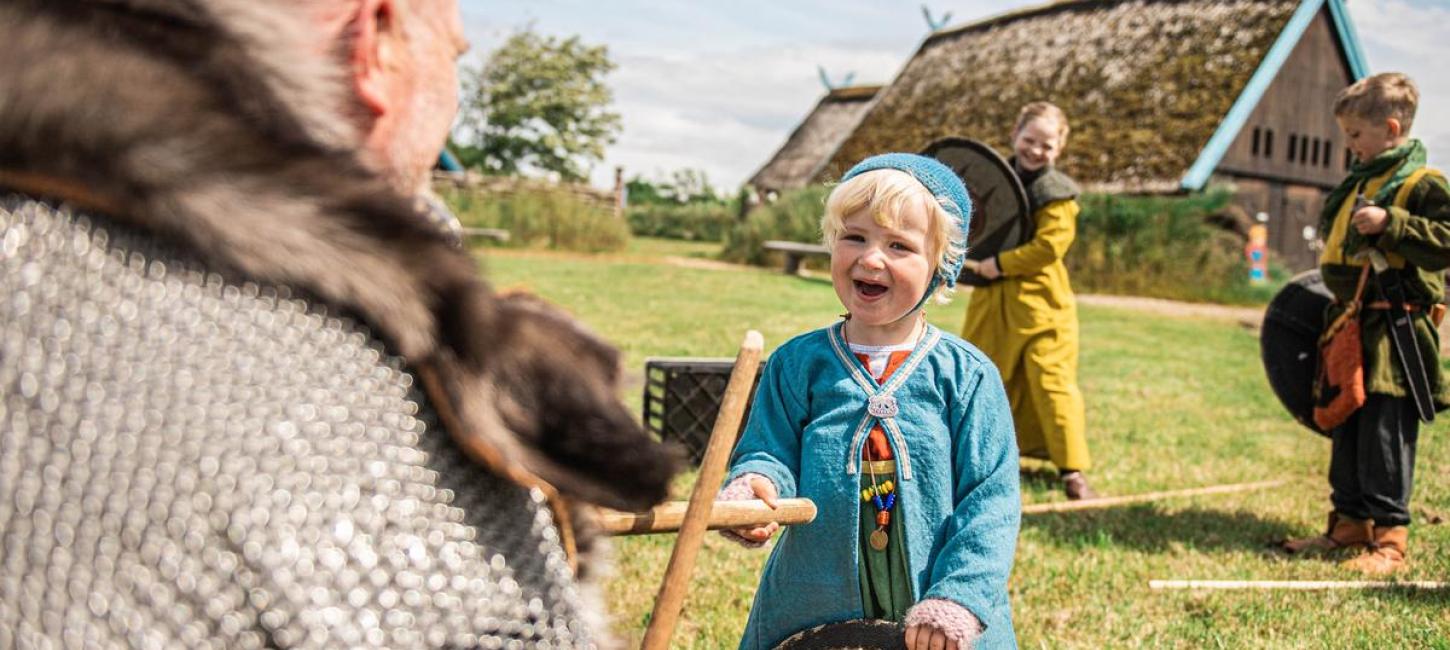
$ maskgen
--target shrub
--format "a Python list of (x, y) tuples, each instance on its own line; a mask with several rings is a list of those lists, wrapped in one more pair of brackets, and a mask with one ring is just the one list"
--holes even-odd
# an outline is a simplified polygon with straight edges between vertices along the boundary
[[(1077, 237), (1065, 260), (1074, 291), (1085, 293), (1110, 293), (1182, 300), (1248, 304), (1266, 303), (1290, 275), (1283, 267), (1271, 264), (1269, 284), (1250, 285), (1243, 237), (1208, 222), (1208, 217), (1225, 209), (1232, 195), (1224, 189), (1184, 196), (1132, 196), (1088, 194), (1078, 198), (1082, 208), (1077, 224)], [(829, 188), (816, 186), (784, 194), (775, 202), (757, 209), (727, 233), (722, 258), (729, 261), (759, 265), (776, 265), (780, 262), (762, 248), (765, 240), (785, 240), (809, 243), (820, 243), (819, 222)]]
[(512, 236), (507, 245), (513, 247), (531, 247), (590, 252), (622, 250), (628, 244), (630, 237), (628, 226), (621, 220), (615, 218), (611, 209), (597, 201), (589, 200), (565, 189), (522, 185), (510, 192), (486, 192), (465, 188), (443, 188), (438, 191), (466, 227), (504, 228)]
[(685, 204), (658, 203), (633, 206), (627, 209), (626, 216), (632, 234), (638, 236), (657, 237), (693, 241), (724, 241), (727, 232), (736, 224), (737, 209), (733, 204), (721, 202), (697, 202)]
[(807, 243), (821, 243), (820, 220), (824, 212), (825, 199), (829, 191), (827, 187), (818, 185), (784, 193), (774, 202), (757, 208), (751, 212), (743, 222), (737, 222), (727, 235), (721, 257), (728, 261), (761, 265), (778, 264), (773, 255), (768, 255), (762, 246), (766, 240), (783, 240)]
[(1248, 265), (1243, 251), (1244, 241), (1239, 235), (1207, 223), (1206, 217), (1226, 208), (1232, 196), (1223, 190), (1185, 196), (1125, 196), (1089, 194), (1079, 198), (1082, 209), (1078, 219), (1076, 240), (1066, 259), (1075, 292), (1124, 294), (1185, 300), (1242, 303), (1265, 303), (1288, 275), (1282, 268), (1271, 268), (1271, 282), (1266, 285), (1251, 285), (1248, 280)]

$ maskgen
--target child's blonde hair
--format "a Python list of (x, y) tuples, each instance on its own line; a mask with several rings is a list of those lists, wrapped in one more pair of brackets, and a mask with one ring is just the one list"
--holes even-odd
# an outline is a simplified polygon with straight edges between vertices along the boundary
[(1068, 121), (1064, 111), (1054, 104), (1046, 101), (1036, 101), (1027, 104), (1021, 109), (1013, 130), (1013, 137), (1024, 128), (1027, 123), (1034, 119), (1045, 117), (1055, 120), (1059, 126), (1059, 148), (1065, 146), (1070, 129)]
[(1400, 123), (1402, 134), (1408, 134), (1416, 113), (1419, 95), (1416, 85), (1407, 75), (1395, 72), (1387, 72), (1363, 78), (1340, 91), (1335, 100), (1333, 112), (1336, 117), (1348, 116), (1375, 122), (1394, 119)]
[[(960, 212), (960, 206), (954, 206), (949, 197), (938, 197), (912, 175), (895, 169), (878, 169), (855, 176), (835, 187), (826, 200), (826, 210), (820, 224), (826, 247), (832, 247), (844, 231), (844, 218), (867, 209), (874, 222), (885, 227), (898, 227), (902, 214), (912, 202), (918, 202), (928, 215), (925, 257), (933, 261), (932, 276), (944, 267), (952, 268), (952, 262), (965, 254), (967, 242), (962, 234), (961, 219), (948, 210), (948, 205)], [(949, 298), (952, 289), (942, 283), (935, 295), (942, 302)]]

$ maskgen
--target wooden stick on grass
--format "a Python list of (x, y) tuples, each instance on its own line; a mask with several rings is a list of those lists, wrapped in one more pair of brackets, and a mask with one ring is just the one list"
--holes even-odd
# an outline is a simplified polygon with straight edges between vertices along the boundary
[(694, 562), (711, 516), (715, 494), (723, 477), (729, 455), (733, 449), (763, 350), (763, 338), (759, 332), (752, 330), (747, 332), (736, 359), (680, 529), (642, 644), (643, 650), (663, 650), (667, 648), (683, 604)]
[(1319, 590), (1350, 589), (1359, 590), (1392, 589), (1437, 590), (1450, 589), (1450, 582), (1432, 581), (1276, 581), (1254, 580), (1150, 580), (1149, 585), (1152, 590), (1186, 589), (1229, 590)]
[(1288, 482), (1283, 480), (1275, 480), (1236, 484), (1220, 485), (1169, 491), (1163, 491), (1085, 500), (1023, 505), (1022, 514), (1032, 514), (1100, 509), (1122, 505), (1149, 502), (1170, 498), (1251, 491), (1260, 490), (1282, 485)]

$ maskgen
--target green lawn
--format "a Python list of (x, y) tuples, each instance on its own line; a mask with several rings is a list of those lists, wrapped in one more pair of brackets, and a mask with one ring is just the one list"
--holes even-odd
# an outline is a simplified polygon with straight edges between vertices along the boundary
[[(1450, 592), (1159, 592), (1148, 589), (1149, 579), (1351, 580), (1359, 577), (1323, 561), (1284, 561), (1265, 552), (1268, 542), (1288, 535), (1318, 532), (1328, 507), (1325, 474), (1329, 442), (1297, 426), (1278, 405), (1264, 380), (1255, 333), (1233, 322), (1180, 319), (1115, 309), (1082, 307), (1081, 384), (1087, 400), (1094, 487), (1111, 495), (1283, 478), (1291, 483), (1274, 491), (1198, 497), (1088, 512), (1025, 516), (1011, 586), (1018, 638), (1023, 647), (1450, 647)], [(712, 246), (638, 239), (625, 253), (595, 257), (519, 251), (488, 251), (484, 265), (496, 286), (528, 288), (565, 307), (621, 347), (635, 379), (625, 400), (638, 404), (638, 376), (648, 356), (731, 356), (746, 328), (762, 331), (768, 350), (797, 333), (829, 323), (841, 311), (827, 280), (702, 263)], [(699, 559), (674, 648), (722, 648), (736, 645), (766, 553), (741, 549), (711, 534)], [(615, 576), (607, 587), (617, 632), (638, 644), (674, 540), (672, 535), (621, 538), (615, 542)], [(1442, 422), (1422, 429), (1414, 504), (1418, 517), (1450, 511), (1450, 449)], [(1421, 524), (1412, 529), (1409, 580), (1450, 580), (1450, 526)], [(1023, 498), (1034, 503), (1062, 498), (1041, 465), (1027, 464)], [(929, 309), (932, 322), (957, 332), (965, 301)], [(687, 496), (692, 476), (677, 485), (680, 498)]]

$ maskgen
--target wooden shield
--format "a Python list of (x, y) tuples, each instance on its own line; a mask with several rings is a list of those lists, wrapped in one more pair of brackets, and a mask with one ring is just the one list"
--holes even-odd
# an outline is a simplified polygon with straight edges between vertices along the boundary
[[(1026, 191), (1010, 164), (986, 144), (968, 138), (948, 137), (934, 141), (922, 151), (922, 155), (933, 157), (954, 170), (965, 183), (973, 203), (973, 211), (969, 230), (967, 259), (979, 261), (993, 257), (999, 253), (1022, 245), (1031, 240), (1035, 232)], [(964, 267), (957, 280), (973, 286), (982, 286), (991, 283)]]
[(1324, 313), (1333, 298), (1331, 293), (1324, 284), (1319, 272), (1316, 268), (1295, 276), (1272, 299), (1266, 311), (1260, 334), (1261, 356), (1270, 386), (1282, 404), (1298, 422), (1316, 433), (1328, 436), (1313, 421), (1313, 386), (1319, 363), (1318, 341), (1325, 328)]
[(774, 650), (905, 650), (905, 627), (899, 623), (882, 620), (853, 620), (816, 626), (799, 632), (778, 644)]

